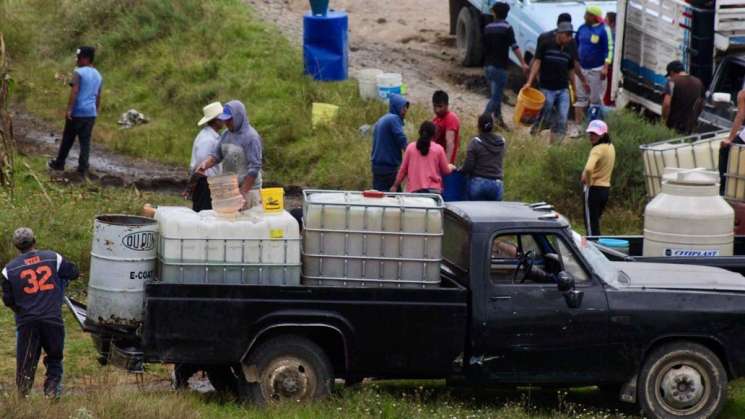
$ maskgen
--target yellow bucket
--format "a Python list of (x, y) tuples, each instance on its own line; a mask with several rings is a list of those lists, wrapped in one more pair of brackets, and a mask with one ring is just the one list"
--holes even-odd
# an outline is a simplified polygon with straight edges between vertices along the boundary
[(330, 125), (335, 119), (339, 111), (339, 107), (335, 105), (324, 103), (312, 103), (312, 128), (314, 129), (321, 125)]
[(526, 124), (530, 124), (539, 116), (545, 102), (545, 98), (542, 92), (537, 89), (528, 87), (520, 90), (518, 96), (514, 114), (514, 124), (518, 125), (521, 123)]
[(263, 207), (265, 212), (270, 213), (275, 213), (282, 212), (284, 208), (284, 188), (261, 188), (261, 195)]

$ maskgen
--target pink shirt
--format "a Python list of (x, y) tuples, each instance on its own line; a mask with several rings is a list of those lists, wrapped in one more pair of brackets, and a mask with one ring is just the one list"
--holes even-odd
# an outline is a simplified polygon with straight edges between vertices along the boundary
[(432, 141), (427, 155), (423, 157), (416, 147), (416, 142), (413, 142), (408, 145), (404, 154), (403, 161), (398, 173), (397, 182), (399, 183), (407, 177), (406, 192), (413, 192), (422, 189), (435, 189), (442, 190), (442, 177), (451, 173), (448, 163), (444, 148), (438, 144)]

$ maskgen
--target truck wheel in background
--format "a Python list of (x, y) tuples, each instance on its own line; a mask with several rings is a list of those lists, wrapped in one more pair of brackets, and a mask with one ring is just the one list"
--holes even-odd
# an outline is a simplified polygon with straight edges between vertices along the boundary
[(460, 9), (457, 20), (456, 27), (456, 42), (459, 58), (463, 66), (469, 67), (474, 66), (479, 66), (482, 64), (481, 25), (480, 12), (469, 6), (465, 6)]
[(297, 336), (279, 336), (262, 344), (251, 353), (245, 363), (244, 368), (255, 366), (257, 382), (243, 384), (244, 390), (243, 396), (260, 405), (272, 404), (306, 402), (323, 398), (329, 395), (333, 384), (333, 373), (331, 363), (322, 349), (310, 340)]
[(727, 375), (720, 360), (711, 350), (700, 344), (680, 341), (666, 344), (654, 350), (646, 360), (641, 371), (638, 390), (638, 399), (643, 412), (647, 417), (685, 419), (717, 417), (726, 402)]
[(242, 374), (240, 366), (220, 365), (205, 367), (205, 372), (209, 380), (211, 385), (215, 388), (216, 392), (233, 396), (239, 396), (239, 376), (236, 374)]

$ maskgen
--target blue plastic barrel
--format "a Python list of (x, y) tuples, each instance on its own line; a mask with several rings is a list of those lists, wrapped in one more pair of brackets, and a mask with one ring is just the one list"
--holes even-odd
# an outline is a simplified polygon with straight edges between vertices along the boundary
[(598, 240), (598, 244), (627, 254), (629, 253), (629, 248), (630, 244), (627, 240), (617, 239), (611, 239), (603, 238)]
[(448, 202), (455, 201), (465, 201), (467, 198), (466, 194), (467, 182), (467, 178), (462, 172), (455, 171), (443, 178), (443, 191), (442, 196), (444, 201)]
[(324, 16), (316, 16), (309, 12), (304, 15), (304, 40), (303, 45), (305, 74), (311, 75), (314, 79), (324, 81), (340, 81), (348, 79), (348, 17), (346, 12), (331, 10)]
[(329, 0), (310, 0), (310, 3), (312, 14), (316, 16), (326, 16), (328, 11)]

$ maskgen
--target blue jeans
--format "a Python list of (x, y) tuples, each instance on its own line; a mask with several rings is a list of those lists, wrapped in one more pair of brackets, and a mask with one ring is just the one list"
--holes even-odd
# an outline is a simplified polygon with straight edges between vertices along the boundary
[(501, 118), (501, 106), (504, 88), (507, 82), (507, 70), (493, 66), (485, 66), (485, 76), (489, 85), (491, 94), (489, 102), (488, 102), (484, 113), (491, 115), (497, 118)]
[(503, 182), (500, 180), (489, 179), (480, 177), (472, 177), (469, 182), (468, 187), (468, 199), (472, 201), (501, 201), (503, 194)]
[[(566, 131), (570, 102), (569, 89), (553, 90), (540, 89), (545, 97), (545, 102), (539, 119), (536, 123), (540, 129), (550, 124), (552, 134), (565, 135)], [(554, 106), (556, 110), (554, 113)]]

